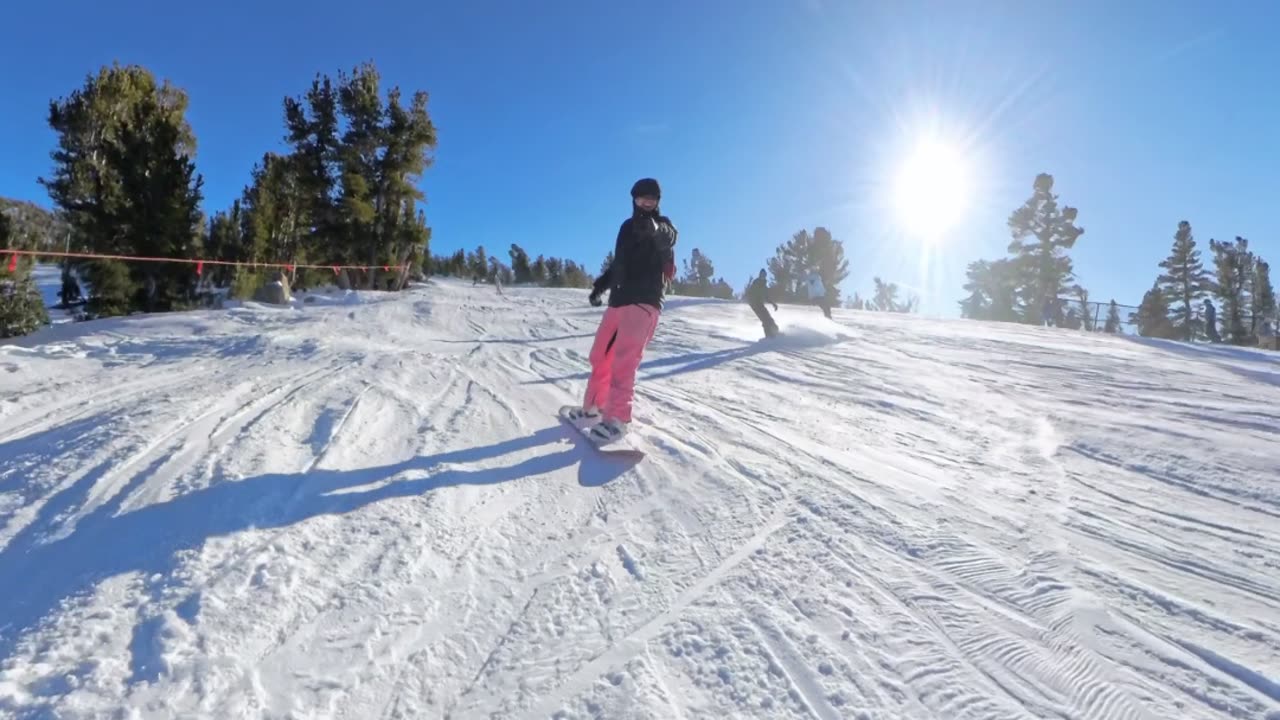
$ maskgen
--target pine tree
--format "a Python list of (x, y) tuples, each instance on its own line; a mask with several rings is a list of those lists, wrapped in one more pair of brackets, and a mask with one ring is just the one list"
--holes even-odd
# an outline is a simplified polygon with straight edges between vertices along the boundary
[(874, 297), (871, 303), (873, 309), (883, 312), (897, 312), (900, 310), (897, 300), (897, 296), (898, 288), (896, 283), (884, 283), (879, 276), (874, 278), (875, 289)]
[[(184, 92), (166, 83), (159, 83), (144, 67), (114, 65), (100, 70), (67, 98), (51, 102), (48, 121), (58, 138), (52, 177), (39, 179), (69, 222), (73, 246), (100, 253), (186, 258), (197, 256), (204, 222), (200, 210), (202, 179), (194, 169), (195, 138), (184, 116), (188, 101)], [(132, 309), (167, 309), (186, 305), (196, 281), (189, 265), (92, 262), (78, 264), (91, 287), (90, 312), (96, 315), (125, 313)]]
[(814, 231), (812, 240), (809, 245), (808, 268), (817, 270), (829, 292), (829, 298), (834, 305), (839, 302), (840, 291), (839, 286), (849, 275), (848, 262), (844, 256), (843, 241), (836, 240), (825, 227), (817, 227)]
[(1137, 325), (1139, 334), (1145, 337), (1170, 338), (1174, 336), (1174, 329), (1168, 318), (1169, 309), (1166, 295), (1156, 283), (1146, 292), (1137, 312), (1131, 314), (1131, 321)]
[(606, 256), (601, 265), (598, 277), (604, 275), (612, 264), (614, 260), (614, 252), (611, 250)]
[(472, 277), (484, 279), (488, 277), (489, 258), (483, 246), (479, 246), (473, 253), (469, 255), (467, 260), (468, 270), (468, 274)]
[(591, 279), (584, 267), (571, 260), (565, 260), (563, 270), (563, 287), (576, 288), (586, 288), (591, 286)]
[[(422, 173), (433, 163), (430, 153), (436, 144), (435, 127), (426, 109), (427, 93), (419, 91), (405, 105), (399, 87), (390, 88), (383, 99), (380, 74), (373, 63), (363, 63), (349, 72), (339, 72), (337, 82), (318, 74), (304, 99), (285, 99), (285, 125), (293, 151), (289, 157), (300, 195), (302, 252), (321, 264), (357, 264), (376, 268), (360, 276), (367, 287), (398, 289), (429, 259), (430, 228), (419, 205), (426, 197), (417, 185)], [(387, 278), (378, 266), (395, 266)]]
[(291, 158), (301, 200), (300, 240), (303, 252), (316, 263), (342, 263), (346, 260), (342, 248), (337, 207), (334, 198), (337, 172), (336, 165), (340, 153), (338, 98), (330, 78), (317, 74), (304, 98), (287, 97), (284, 101), (286, 138), (293, 148)]
[(513, 274), (510, 267), (498, 260), (497, 256), (490, 256), (489, 260), (490, 264), (489, 277), (490, 281), (495, 281), (503, 285), (510, 285), (513, 281)]
[(537, 285), (546, 285), (549, 275), (547, 261), (544, 256), (539, 255), (530, 267), (532, 282)]
[(971, 294), (960, 303), (963, 316), (968, 318), (1009, 322), (1017, 322), (1016, 299), (1018, 277), (1012, 260), (1001, 259), (993, 262), (981, 260), (970, 263), (966, 273), (968, 281), (962, 288)]
[(1093, 332), (1095, 328), (1094, 314), (1090, 307), (1089, 294), (1087, 290), (1076, 285), (1077, 297), (1079, 304), (1079, 312), (1083, 329), (1089, 332)]
[(356, 68), (352, 74), (339, 72), (336, 92), (338, 105), (345, 128), (335, 152), (340, 200), (336, 209), (336, 223), (335, 234), (340, 240), (337, 258), (344, 262), (372, 265), (378, 263), (385, 230), (377, 222), (382, 201), (379, 185), (379, 168), (380, 152), (386, 141), (381, 123), (383, 112), (379, 91), (379, 74), (370, 63)]
[(767, 263), (769, 274), (772, 280), (771, 285), (771, 296), (781, 301), (791, 300), (795, 298), (797, 283), (802, 274), (796, 259), (786, 251), (786, 246), (779, 246), (774, 257), (770, 258)]
[(702, 297), (710, 297), (713, 292), (714, 265), (711, 260), (698, 249), (693, 248), (690, 259), (683, 261), (685, 271), (676, 284), (676, 290), (679, 294)]
[[(428, 94), (422, 91), (415, 92), (406, 107), (399, 87), (392, 87), (387, 93), (385, 107), (379, 106), (379, 111), (386, 121), (376, 131), (380, 141), (375, 160), (371, 160), (369, 182), (374, 191), (372, 196), (376, 215), (373, 234), (366, 240), (365, 262), (374, 266), (388, 262), (401, 266), (426, 253), (422, 249), (429, 242), (431, 231), (418, 204), (426, 199), (419, 187), (420, 176), (434, 163), (431, 154), (437, 143), (436, 129), (427, 110)], [(362, 84), (372, 88), (373, 97), (377, 95), (377, 72), (369, 62), (355, 71)]]
[(1013, 239), (1009, 246), (1018, 278), (1016, 296), (1021, 302), (1024, 321), (1035, 323), (1039, 318), (1038, 309), (1045, 300), (1058, 297), (1074, 280), (1072, 261), (1067, 254), (1084, 230), (1074, 225), (1078, 209), (1070, 207), (1059, 208), (1057, 196), (1052, 193), (1054, 181), (1052, 175), (1040, 173), (1033, 182), (1033, 196), (1009, 216), (1008, 225)]
[(1248, 247), (1248, 240), (1238, 236), (1233, 243), (1210, 240), (1210, 246), (1213, 252), (1216, 270), (1216, 295), (1221, 299), (1222, 318), (1232, 343), (1245, 344), (1250, 336), (1250, 329), (1245, 320), (1246, 309), (1251, 307), (1250, 288), (1253, 282), (1255, 257)]
[[(209, 258), (234, 261), (246, 253), (244, 232), (245, 226), (241, 202), (237, 199), (229, 212), (218, 212), (210, 219), (204, 255)], [(205, 268), (205, 276), (214, 286), (224, 287), (232, 282), (234, 274), (232, 267), (215, 265)], [(241, 281), (237, 286), (237, 290), (232, 293), (234, 297), (249, 297), (257, 287), (257, 283), (245, 283)]]
[(1113, 334), (1121, 332), (1121, 319), (1117, 303), (1114, 299), (1110, 301), (1109, 310), (1105, 323), (1104, 332)]
[(774, 257), (768, 260), (768, 268), (773, 280), (775, 291), (780, 299), (793, 300), (798, 297), (806, 276), (811, 270), (817, 270), (825, 286), (829, 289), (833, 303), (839, 303), (839, 285), (848, 277), (848, 262), (845, 258), (842, 241), (835, 239), (825, 227), (816, 227), (812, 235), (806, 229), (795, 233), (789, 242), (776, 248)]
[[(266, 153), (252, 171), (250, 185), (244, 189), (242, 196), (241, 245), (220, 259), (246, 263), (323, 264), (331, 261), (322, 248), (312, 248), (305, 242), (303, 229), (307, 222), (307, 199), (303, 193), (303, 184), (298, 173), (299, 158)], [(289, 275), (290, 285), (294, 290), (330, 281), (332, 273), (293, 270)], [(236, 278), (252, 271), (237, 267)], [(257, 286), (253, 281), (237, 280), (237, 284)]]
[(524, 284), (533, 283), (534, 279), (529, 257), (526, 251), (519, 246), (513, 243), (509, 251), (514, 278), (514, 283), (519, 284)]
[(732, 288), (723, 277), (720, 277), (712, 287), (711, 296), (720, 299), (729, 300), (734, 299), (734, 292)]
[[(32, 333), (50, 321), (40, 294), (33, 281), (31, 271), (34, 262), (28, 257), (19, 257), (16, 264), (16, 272), (10, 273), (8, 267), (10, 256), (0, 254), (0, 338), (16, 337)], [(26, 246), (33, 241), (20, 242), (17, 237), (7, 212), (0, 211), (0, 248), (35, 249)]]
[(1269, 271), (1269, 264), (1260, 259), (1256, 259), (1251, 289), (1253, 325), (1259, 327), (1264, 318), (1270, 318), (1275, 315), (1277, 306)]
[(1206, 295), (1212, 287), (1211, 277), (1204, 267), (1192, 233), (1191, 225), (1186, 220), (1179, 222), (1170, 256), (1159, 264), (1166, 271), (1158, 277), (1158, 282), (1173, 306), (1172, 319), (1174, 327), (1189, 341), (1193, 339), (1195, 330), (1193, 303)]
[[(543, 263), (545, 270), (545, 277), (542, 284), (551, 287), (564, 287), (564, 263), (560, 258), (552, 257), (546, 259)], [(541, 255), (538, 261), (542, 261)]]

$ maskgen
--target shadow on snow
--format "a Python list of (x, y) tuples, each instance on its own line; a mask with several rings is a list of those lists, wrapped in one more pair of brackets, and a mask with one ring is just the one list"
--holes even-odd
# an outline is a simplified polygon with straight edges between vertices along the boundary
[[(11, 656), (20, 633), (33, 627), (65, 601), (92, 590), (99, 581), (124, 573), (169, 577), (176, 570), (178, 552), (200, 548), (209, 539), (250, 529), (281, 528), (321, 515), (344, 514), (387, 499), (414, 496), (449, 486), (488, 485), (533, 478), (579, 464), (578, 483), (592, 487), (606, 484), (636, 465), (637, 460), (605, 457), (589, 447), (585, 438), (558, 422), (531, 435), (484, 446), (444, 452), (377, 467), (348, 470), (315, 469), (300, 473), (270, 473), (240, 480), (224, 480), (166, 501), (115, 515), (128, 490), (144, 482), (164, 463), (163, 459), (142, 470), (115, 499), (82, 520), (62, 538), (46, 539), (58, 530), (56, 519), (67, 510), (80, 506), (108, 467), (96, 468), (44, 506), (36, 520), (16, 536), (0, 554), (0, 612), (0, 661)], [(482, 462), (514, 452), (566, 441), (565, 449), (532, 457), (508, 466), (459, 470), (449, 465)]]

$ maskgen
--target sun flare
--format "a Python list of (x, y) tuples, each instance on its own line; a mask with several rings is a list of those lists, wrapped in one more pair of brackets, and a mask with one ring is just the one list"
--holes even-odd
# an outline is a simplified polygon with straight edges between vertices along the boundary
[(959, 223), (967, 209), (972, 182), (965, 158), (952, 146), (934, 138), (925, 138), (918, 142), (899, 169), (893, 189), (894, 206), (899, 222), (909, 231), (931, 242), (935, 242)]

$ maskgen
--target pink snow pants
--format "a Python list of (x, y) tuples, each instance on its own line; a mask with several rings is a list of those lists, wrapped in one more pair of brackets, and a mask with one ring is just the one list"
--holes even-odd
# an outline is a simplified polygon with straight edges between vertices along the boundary
[(603, 412), (604, 419), (615, 419), (627, 423), (631, 422), (636, 372), (645, 348), (654, 335), (660, 315), (658, 308), (644, 304), (607, 308), (596, 335), (590, 355), (591, 371), (583, 404), (585, 408), (597, 407)]

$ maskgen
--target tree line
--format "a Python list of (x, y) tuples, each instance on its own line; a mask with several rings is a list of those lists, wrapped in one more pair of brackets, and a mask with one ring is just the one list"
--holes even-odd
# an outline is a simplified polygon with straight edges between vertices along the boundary
[[(766, 258), (761, 268), (767, 272), (769, 300), (780, 303), (801, 303), (812, 300), (808, 294), (807, 279), (812, 272), (818, 272), (831, 305), (863, 310), (898, 312), (915, 312), (919, 306), (918, 296), (900, 298), (898, 284), (874, 278), (874, 295), (869, 299), (864, 299), (856, 292), (849, 299), (842, 299), (841, 285), (849, 275), (848, 261), (845, 256), (844, 243), (834, 237), (827, 228), (819, 226), (812, 231), (803, 229), (793, 234), (790, 240), (776, 247), (773, 256)], [(755, 278), (749, 277), (738, 292), (722, 277), (717, 278), (713, 260), (699, 248), (693, 248), (688, 259), (682, 261), (683, 271), (673, 284), (672, 291), (677, 295), (731, 299), (745, 299), (746, 289)]]
[(507, 253), (510, 262), (504, 262), (499, 255), (490, 255), (482, 245), (471, 251), (459, 250), (448, 256), (434, 256), (430, 258), (429, 269), (432, 274), (465, 278), (504, 285), (534, 285), (548, 287), (583, 288), (589, 287), (593, 278), (581, 264), (569, 259), (539, 255), (531, 260), (527, 251), (517, 244), (512, 243)]
[[(1051, 174), (1041, 173), (1034, 179), (1031, 197), (1012, 212), (1006, 223), (1012, 237), (1006, 257), (993, 260), (980, 259), (969, 264), (964, 289), (968, 294), (960, 303), (962, 315), (967, 318), (1036, 324), (1048, 324), (1115, 333), (1122, 331), (1118, 304), (1113, 298), (1103, 327), (1096, 327), (1087, 291), (1075, 278), (1070, 252), (1085, 230), (1076, 224), (1078, 209), (1060, 204)], [(1158, 264), (1162, 270), (1129, 320), (1143, 336), (1190, 340), (1218, 336), (1217, 329), (1205, 326), (1205, 311), (1196, 309), (1214, 298), (1223, 309), (1219, 320), (1229, 341), (1238, 344), (1253, 344), (1261, 320), (1275, 315), (1276, 303), (1267, 263), (1250, 251), (1246, 238), (1236, 237), (1233, 242), (1209, 240), (1214, 269), (1205, 268), (1189, 222), (1178, 222), (1169, 256)]]
[[(1133, 318), (1143, 336), (1190, 340), (1207, 335), (1212, 339), (1220, 338), (1237, 345), (1256, 344), (1261, 325), (1270, 319), (1273, 325), (1277, 307), (1268, 263), (1249, 249), (1248, 239), (1238, 236), (1232, 241), (1208, 240), (1214, 269), (1205, 268), (1189, 222), (1179, 221), (1169, 256), (1158, 264), (1162, 269), (1145, 295)], [(1197, 301), (1208, 302), (1217, 299), (1221, 312), (1214, 312), (1216, 327), (1207, 327), (1205, 311), (1196, 312)]]
[[(333, 78), (319, 73), (301, 96), (283, 98), (281, 118), (286, 152), (266, 152), (252, 170), (239, 199), (208, 217), (202, 209), (204, 182), (195, 165), (197, 138), (186, 118), (188, 94), (140, 66), (115, 64), (92, 73), (70, 95), (49, 102), (47, 121), (56, 134), (51, 173), (38, 179), (54, 203), (56, 220), (42, 220), (39, 213), (25, 212), (20, 219), (27, 226), (38, 225), (46, 249), (68, 249), (86, 253), (241, 262), (249, 267), (209, 266), (199, 278), (190, 264), (73, 260), (66, 263), (68, 278), (84, 280), (87, 317), (195, 307), (201, 289), (230, 287), (237, 296), (249, 296), (267, 277), (253, 263), (375, 266), (376, 270), (354, 274), (343, 271), (336, 280), (343, 286), (391, 289), (403, 287), (409, 274), (421, 272), (431, 233), (420, 205), (425, 197), (416, 184), (430, 164), (437, 139), (423, 90), (406, 97), (397, 86), (384, 90), (377, 68), (369, 62)], [(333, 272), (292, 268), (288, 277), (296, 287), (334, 281)], [(80, 294), (79, 286), (64, 288), (64, 298)]]

